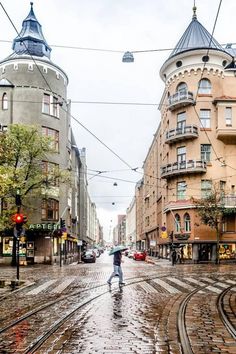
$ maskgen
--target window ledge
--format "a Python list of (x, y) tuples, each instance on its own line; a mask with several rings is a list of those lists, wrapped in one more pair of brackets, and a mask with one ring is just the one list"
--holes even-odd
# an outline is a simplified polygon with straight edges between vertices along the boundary
[(213, 129), (209, 128), (206, 128), (200, 127), (200, 131), (211, 131)]
[(198, 93), (198, 97), (212, 97), (212, 94), (208, 94)]
[(46, 113), (42, 112), (43, 115), (55, 118), (59, 120), (59, 117)]

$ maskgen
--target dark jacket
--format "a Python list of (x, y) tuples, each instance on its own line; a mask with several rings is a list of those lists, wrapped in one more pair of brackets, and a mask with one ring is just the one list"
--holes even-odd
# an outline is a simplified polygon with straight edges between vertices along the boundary
[(121, 259), (122, 255), (120, 251), (114, 253), (113, 264), (119, 266), (121, 265)]

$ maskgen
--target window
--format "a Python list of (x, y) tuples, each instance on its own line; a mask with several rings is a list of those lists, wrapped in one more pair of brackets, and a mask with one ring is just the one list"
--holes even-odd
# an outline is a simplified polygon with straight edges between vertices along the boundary
[(211, 145), (209, 144), (201, 144), (201, 160), (209, 162), (211, 159)]
[(200, 115), (201, 127), (204, 128), (210, 128), (210, 115), (211, 111), (206, 109), (202, 109), (201, 111), (200, 109)]
[(186, 186), (187, 188), (185, 181), (181, 181), (183, 182), (177, 182), (177, 200), (182, 200), (186, 199)]
[(207, 79), (203, 79), (201, 80), (200, 80), (198, 88), (198, 93), (201, 94), (210, 94), (211, 92), (211, 82)]
[(43, 113), (50, 114), (50, 95), (46, 94), (44, 94), (43, 97)]
[(191, 221), (190, 216), (187, 212), (184, 216), (184, 231), (186, 232), (190, 232), (191, 230)]
[(178, 114), (177, 115), (177, 132), (182, 133), (184, 132), (184, 128), (186, 124), (186, 112), (182, 112)]
[(7, 95), (5, 92), (2, 97), (2, 110), (7, 110), (8, 108), (8, 100)]
[(221, 197), (224, 197), (225, 196), (226, 182), (224, 181), (220, 181), (220, 193)]
[(42, 127), (42, 133), (43, 135), (51, 138), (51, 146), (57, 153), (59, 150), (59, 132), (56, 130), (46, 127)]
[(43, 97), (43, 101), (42, 112), (46, 114), (53, 115), (51, 116), (59, 117), (58, 99), (57, 97), (49, 95), (50, 94), (44, 94)]
[(42, 204), (42, 220), (48, 220), (57, 221), (59, 217), (59, 203), (57, 200), (53, 199), (43, 199)]
[(58, 117), (58, 99), (55, 97), (53, 97), (53, 101), (52, 108), (53, 108), (52, 113), (53, 116)]
[(226, 126), (232, 126), (232, 107), (226, 107), (225, 110), (225, 122)]
[(185, 146), (177, 148), (177, 161), (180, 166), (179, 167), (185, 168), (186, 166), (186, 147)]
[(46, 161), (42, 161), (42, 171), (45, 176), (46, 176), (47, 180), (49, 186), (58, 186), (59, 184), (58, 173), (59, 175), (59, 165), (51, 162)]
[(177, 86), (176, 92), (185, 93), (187, 92), (187, 84), (183, 82), (181, 83)]
[(212, 192), (212, 181), (210, 180), (202, 180), (201, 183), (201, 194), (202, 198), (205, 198), (209, 196)]
[(175, 214), (175, 228), (176, 232), (180, 232), (181, 230), (181, 225), (180, 218), (179, 214)]

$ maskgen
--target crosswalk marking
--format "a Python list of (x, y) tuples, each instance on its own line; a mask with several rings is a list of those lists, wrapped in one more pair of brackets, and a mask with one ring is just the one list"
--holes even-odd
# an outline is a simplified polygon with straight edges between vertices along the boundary
[(54, 283), (58, 281), (57, 279), (53, 279), (53, 280), (48, 281), (44, 283), (36, 288), (28, 292), (27, 295), (35, 295), (46, 289), (46, 288), (50, 286)]
[(50, 292), (52, 293), (60, 293), (68, 287), (76, 278), (77, 277), (70, 277), (68, 278), (63, 282), (56, 287)]
[(210, 285), (211, 286), (206, 287), (205, 289), (212, 291), (219, 294), (223, 291), (222, 290), (218, 288), (214, 287)]
[(178, 285), (191, 291), (193, 291), (195, 288), (192, 286), (183, 282), (178, 279), (171, 277), (166, 278), (172, 282), (176, 283)]
[(228, 288), (229, 285), (221, 282), (219, 282), (214, 285), (216, 286), (224, 288)]
[(220, 281), (225, 281), (225, 282), (233, 285), (236, 284), (236, 281), (234, 281), (230, 279), (219, 278)]
[(199, 286), (206, 286), (206, 284), (202, 282), (190, 277), (191, 278), (184, 278), (185, 280), (191, 283), (195, 284)]
[(216, 282), (210, 278), (204, 277), (200, 279), (203, 281), (205, 281), (212, 284)]
[(157, 289), (156, 289), (149, 284), (145, 282), (144, 283), (140, 283), (139, 286), (142, 287), (143, 290), (148, 293), (154, 293), (158, 292)]
[(180, 293), (180, 291), (167, 283), (160, 279), (153, 279), (154, 282), (161, 286), (166, 290), (171, 293)]

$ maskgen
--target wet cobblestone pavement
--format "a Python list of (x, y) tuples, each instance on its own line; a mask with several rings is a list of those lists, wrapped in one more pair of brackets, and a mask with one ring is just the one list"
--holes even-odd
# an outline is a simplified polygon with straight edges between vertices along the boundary
[[(112, 258), (103, 253), (94, 264), (73, 264), (62, 267), (56, 266), (37, 266), (20, 268), (20, 275), (26, 286), (15, 293), (10, 291), (0, 294), (0, 354), (12, 353), (69, 354), (81, 353), (90, 354), (97, 353), (112, 354), (135, 353), (139, 354), (170, 353), (175, 354), (236, 353), (236, 265), (198, 265), (184, 264), (173, 267), (165, 260), (158, 260), (155, 265), (142, 262), (136, 262), (125, 257), (123, 268), (126, 285), (120, 289), (116, 279), (110, 290), (106, 282), (112, 270)], [(16, 269), (8, 267), (0, 267), (0, 277), (7, 280), (14, 279)], [(46, 332), (48, 337), (37, 345), (38, 339), (43, 337)], [(230, 320), (230, 326), (224, 321), (224, 316)], [(17, 320), (19, 322), (11, 327), (12, 322)]]

